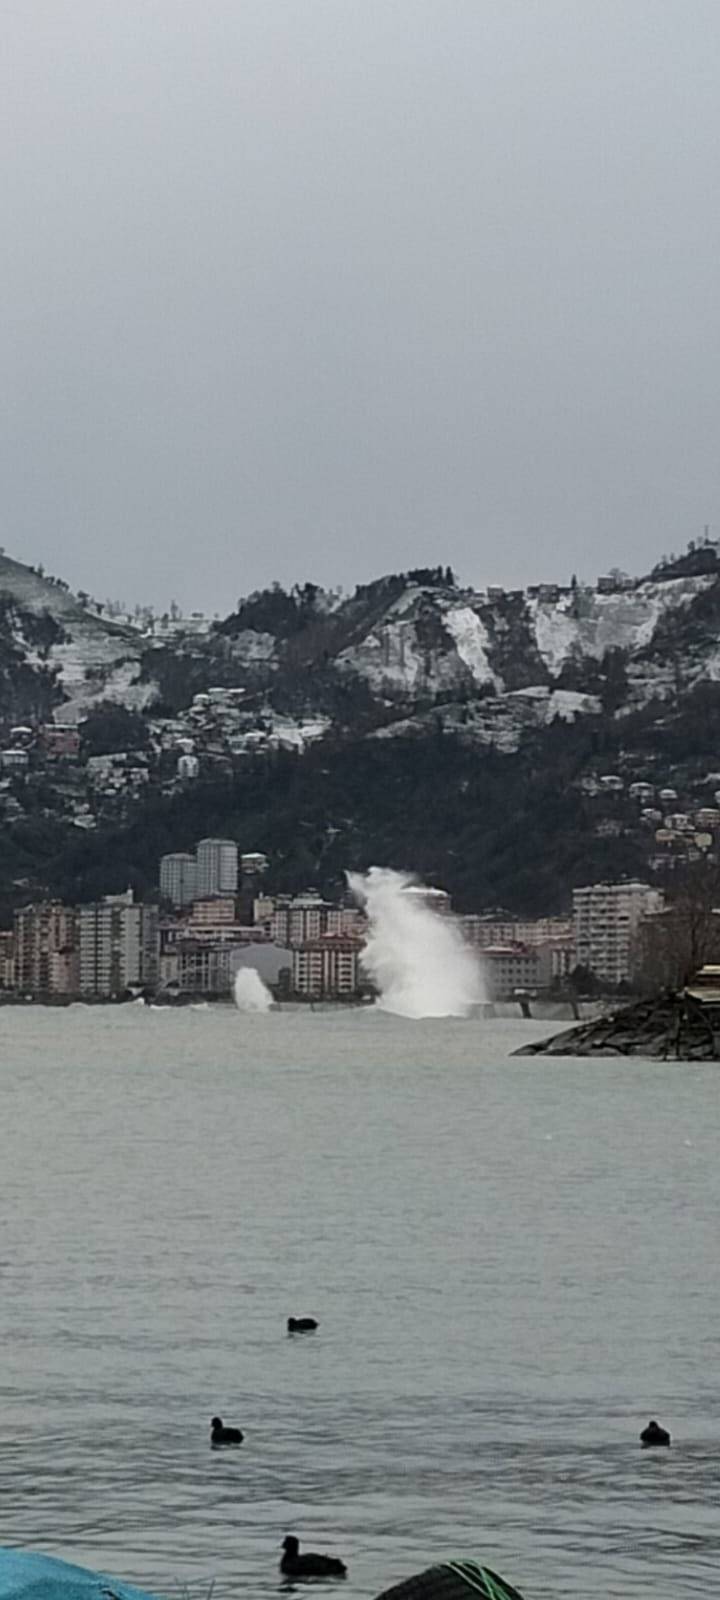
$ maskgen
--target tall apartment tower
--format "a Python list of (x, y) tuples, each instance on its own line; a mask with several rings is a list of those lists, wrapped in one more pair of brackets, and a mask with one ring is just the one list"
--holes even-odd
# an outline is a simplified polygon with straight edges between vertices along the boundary
[(169, 901), (177, 908), (182, 908), (191, 904), (197, 896), (197, 862), (193, 855), (185, 853), (171, 853), (163, 856), (160, 861), (159, 881), (161, 898)]
[(603, 883), (577, 889), (573, 893), (575, 956), (577, 964), (591, 969), (599, 979), (616, 984), (631, 977), (635, 958), (637, 938), (641, 920), (662, 908), (662, 894), (638, 880), (617, 883)]
[(77, 915), (76, 911), (57, 902), (44, 902), (25, 907), (15, 912), (14, 925), (15, 965), (15, 987), (22, 992), (38, 995), (73, 994), (78, 993)]
[(201, 898), (212, 895), (236, 894), (238, 885), (238, 846), (234, 841), (220, 838), (206, 838), (198, 842), (197, 849), (197, 897)]
[(102, 901), (80, 907), (78, 911), (80, 987), (82, 993), (106, 997), (121, 995), (131, 985), (153, 985), (157, 981), (158, 958), (158, 911), (156, 906), (142, 905), (133, 903), (132, 890), (123, 895), (106, 897)]

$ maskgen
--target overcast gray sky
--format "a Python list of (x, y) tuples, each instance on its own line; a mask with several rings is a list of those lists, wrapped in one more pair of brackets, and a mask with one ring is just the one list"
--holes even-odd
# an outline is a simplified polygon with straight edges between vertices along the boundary
[(710, 524), (720, 534), (720, 5), (717, 0), (3, 0), (0, 129), (3, 216), (1, 474), (5, 549), (100, 595), (227, 610), (238, 594), (277, 578), (349, 585), (385, 571), (441, 560), (472, 583), (593, 575), (615, 563), (639, 571)]

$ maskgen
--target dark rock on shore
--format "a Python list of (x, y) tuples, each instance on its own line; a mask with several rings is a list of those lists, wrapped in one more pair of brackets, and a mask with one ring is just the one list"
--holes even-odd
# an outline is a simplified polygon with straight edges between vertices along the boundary
[(664, 1060), (720, 1060), (720, 1006), (703, 1003), (683, 991), (677, 993), (667, 992), (630, 1004), (611, 1014), (521, 1047), (514, 1055), (592, 1056), (633, 1056)]

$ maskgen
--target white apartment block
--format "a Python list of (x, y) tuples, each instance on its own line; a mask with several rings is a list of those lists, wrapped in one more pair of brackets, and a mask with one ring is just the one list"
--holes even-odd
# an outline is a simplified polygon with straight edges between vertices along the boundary
[(219, 838), (206, 838), (199, 841), (196, 852), (197, 868), (197, 894), (199, 898), (215, 895), (236, 895), (238, 886), (238, 847), (235, 841)]
[(663, 904), (661, 892), (638, 880), (616, 883), (603, 883), (577, 889), (573, 893), (576, 965), (590, 968), (599, 979), (616, 985), (632, 976), (639, 927), (643, 918), (660, 910)]
[(124, 895), (106, 897), (102, 901), (80, 907), (78, 913), (80, 991), (85, 994), (108, 997), (122, 994), (128, 987), (145, 984), (153, 985), (157, 979), (158, 912), (155, 906), (133, 904), (132, 891)]

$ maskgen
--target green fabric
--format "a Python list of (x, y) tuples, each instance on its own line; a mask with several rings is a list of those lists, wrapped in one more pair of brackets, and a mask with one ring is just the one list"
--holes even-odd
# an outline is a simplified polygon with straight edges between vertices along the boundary
[(451, 1571), (486, 1600), (523, 1600), (518, 1591), (489, 1569), (471, 1561), (452, 1561), (444, 1564), (447, 1570)]

